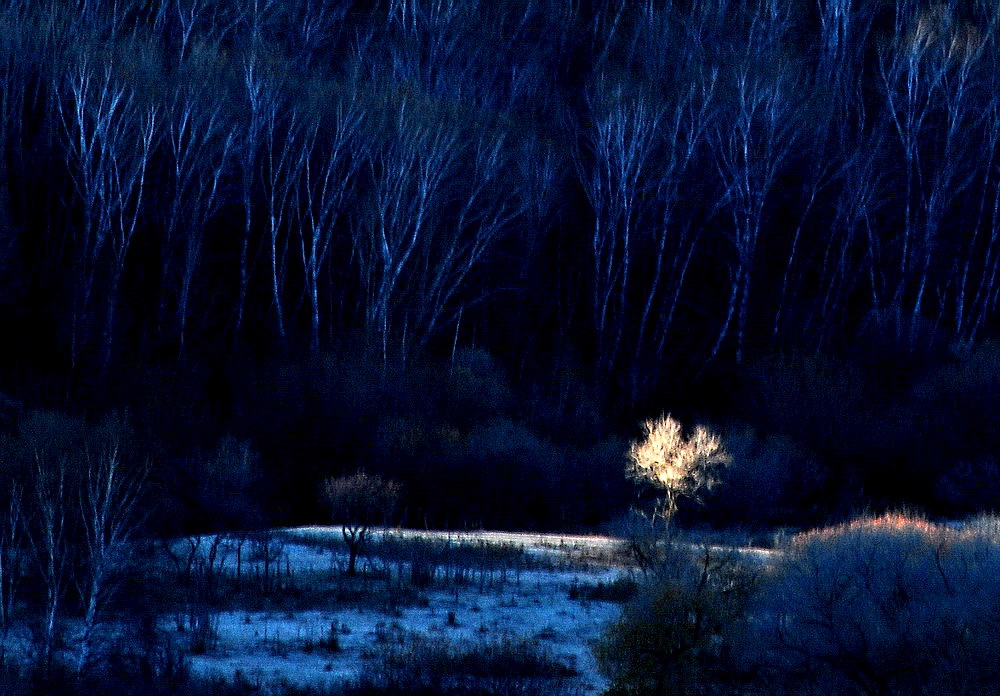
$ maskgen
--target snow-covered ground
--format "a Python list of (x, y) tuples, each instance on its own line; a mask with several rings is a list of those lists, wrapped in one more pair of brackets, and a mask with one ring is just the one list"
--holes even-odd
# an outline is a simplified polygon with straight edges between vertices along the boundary
[[(488, 532), (462, 533), (379, 530), (375, 541), (417, 539), (474, 550), (478, 546), (507, 549), (510, 559), (496, 568), (481, 567), (464, 582), (433, 582), (419, 591), (421, 601), (390, 607), (336, 602), (293, 611), (225, 611), (214, 618), (215, 639), (208, 650), (192, 657), (192, 667), (198, 674), (232, 677), (237, 670), (253, 681), (264, 684), (281, 680), (298, 684), (330, 684), (359, 676), (365, 665), (365, 655), (393, 636), (414, 635), (453, 645), (527, 639), (578, 671), (582, 693), (599, 694), (607, 685), (598, 672), (589, 646), (620, 613), (617, 603), (571, 598), (571, 587), (610, 583), (632, 571), (614, 562), (619, 542), (609, 537), (598, 537)], [(292, 577), (338, 577), (348, 561), (338, 527), (309, 527), (276, 531), (274, 566)], [(259, 571), (260, 559), (253, 560), (253, 545), (227, 540), (218, 545), (215, 563), (229, 572), (235, 570), (238, 552), (244, 573)], [(202, 539), (196, 554), (203, 559), (208, 552), (211, 539)], [(337, 651), (327, 649), (331, 633), (336, 636)], [(371, 584), (392, 583), (392, 578), (371, 580)], [(177, 551), (192, 547), (182, 540)]]

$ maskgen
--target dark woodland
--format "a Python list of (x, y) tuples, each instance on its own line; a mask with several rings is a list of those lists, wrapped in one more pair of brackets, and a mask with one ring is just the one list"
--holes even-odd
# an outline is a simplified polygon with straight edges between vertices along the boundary
[(68, 452), (97, 451), (113, 421), (123, 457), (146, 469), (157, 502), (143, 522), (164, 533), (322, 521), (321, 481), (363, 469), (401, 484), (397, 521), (413, 527), (591, 529), (620, 517), (635, 497), (621, 472), (640, 419), (669, 411), (686, 424), (708, 424), (724, 439), (736, 465), (705, 507), (680, 509), (681, 523), (721, 526), (805, 525), (903, 505), (948, 517), (995, 509), (1000, 498), (1000, 324), (1000, 8), (993, 1), (577, 0), (3, 0), (0, 16), (0, 376), (4, 479), (22, 480), (42, 451), (56, 462)]

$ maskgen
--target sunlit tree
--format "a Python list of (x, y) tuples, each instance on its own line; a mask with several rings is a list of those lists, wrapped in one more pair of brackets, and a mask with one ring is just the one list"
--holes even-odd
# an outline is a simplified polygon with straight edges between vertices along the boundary
[(643, 436), (631, 445), (625, 471), (629, 479), (639, 484), (653, 488), (659, 495), (653, 510), (653, 521), (659, 519), (668, 524), (676, 512), (681, 499), (690, 499), (700, 502), (702, 493), (719, 484), (721, 471), (731, 463), (731, 458), (724, 448), (721, 439), (704, 426), (697, 426), (686, 434), (681, 422), (666, 414), (643, 422)]

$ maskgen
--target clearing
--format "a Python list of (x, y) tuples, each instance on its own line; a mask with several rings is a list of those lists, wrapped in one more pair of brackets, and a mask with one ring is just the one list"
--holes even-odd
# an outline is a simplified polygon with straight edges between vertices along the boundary
[(184, 637), (193, 649), (192, 668), (199, 675), (231, 678), (236, 674), (266, 688), (268, 684), (331, 685), (357, 678), (388, 647), (414, 639), (458, 646), (509, 642), (533, 644), (577, 674), (574, 686), (583, 694), (599, 694), (608, 686), (598, 672), (589, 646), (621, 612), (613, 594), (617, 583), (626, 583), (635, 573), (620, 550), (621, 541), (612, 537), (500, 532), (453, 533), (406, 530), (376, 530), (367, 553), (359, 559), (359, 577), (344, 576), (348, 558), (339, 527), (304, 527), (271, 531), (264, 538), (232, 535), (183, 539), (174, 544), (174, 563), (193, 577), (210, 577), (218, 588), (234, 581), (264, 589), (275, 598), (255, 609), (237, 600), (222, 609), (183, 610), (165, 618), (162, 628)]

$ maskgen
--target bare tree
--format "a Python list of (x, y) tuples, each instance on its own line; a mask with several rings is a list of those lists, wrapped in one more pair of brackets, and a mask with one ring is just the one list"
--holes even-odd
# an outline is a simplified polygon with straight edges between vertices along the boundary
[(602, 75), (587, 93), (591, 127), (585, 131), (584, 140), (576, 155), (577, 170), (594, 215), (593, 229), (590, 238), (592, 269), (590, 274), (592, 315), (600, 368), (607, 370), (614, 365), (626, 323), (635, 230), (645, 223), (644, 216), (648, 209), (647, 176), (664, 110), (661, 104), (640, 94), (631, 93), (621, 85), (613, 85)]
[(176, 13), (181, 30), (180, 35), (180, 42), (181, 46), (178, 57), (179, 63), (183, 63), (188, 47), (190, 44), (194, 30), (206, 8), (203, 0), (175, 0), (175, 5)]
[(176, 297), (174, 311), (178, 328), (178, 357), (182, 355), (185, 348), (192, 286), (200, 258), (206, 224), (222, 203), (220, 186), (235, 140), (235, 130), (224, 127), (220, 108), (207, 108), (198, 96), (186, 90), (177, 93), (166, 115), (170, 160), (168, 179), (172, 185), (168, 216), (163, 229), (163, 258), (161, 262), (160, 319), (162, 323), (168, 300), (172, 272), (176, 265)]
[(106, 142), (123, 137), (123, 111), (127, 105), (125, 90), (111, 85), (110, 70), (94, 87), (95, 77), (92, 67), (84, 61), (67, 79), (68, 105), (64, 108), (62, 99), (55, 100), (67, 138), (67, 153), (78, 198), (82, 207), (82, 223), (74, 227), (77, 240), (77, 256), (82, 267), (75, 297), (71, 333), (71, 361), (75, 365), (81, 316), (88, 311), (99, 267), (98, 261), (110, 237), (111, 215), (105, 202), (110, 196), (106, 183), (110, 176), (108, 158), (101, 155), (111, 148)]
[(216, 44), (221, 43), (240, 23), (244, 22), (244, 15), (249, 9), (245, 3), (229, 3), (216, 0), (171, 0), (167, 2), (159, 3), (154, 25), (158, 33), (166, 34), (166, 26), (176, 27), (173, 37), (177, 45), (175, 50), (178, 66), (182, 66), (200, 40)]
[[(780, 339), (790, 333), (791, 340), (799, 342), (811, 333), (809, 329), (802, 330), (804, 301), (808, 295), (806, 275), (809, 271), (813, 247), (808, 232), (818, 229), (827, 230), (815, 217), (829, 214), (825, 207), (826, 192), (838, 182), (843, 185), (838, 213), (855, 209), (846, 190), (848, 182), (859, 184), (863, 190), (870, 180), (852, 180), (843, 174), (845, 167), (855, 166), (859, 161), (873, 162), (875, 157), (864, 134), (863, 112), (855, 118), (846, 112), (852, 107), (844, 103), (848, 98), (835, 90), (824, 92), (811, 90), (809, 106), (819, 114), (807, 122), (803, 121), (800, 136), (812, 144), (807, 161), (800, 165), (799, 174), (801, 182), (800, 205), (794, 230), (786, 254), (771, 332), (772, 345), (780, 345)], [(839, 256), (840, 263), (833, 280), (842, 281), (855, 227), (840, 221), (828, 227), (828, 239), (823, 268), (825, 273), (831, 256)], [(829, 314), (806, 317), (828, 325)], [(822, 70), (814, 79), (818, 82), (822, 79)], [(854, 192), (862, 197), (864, 190)]]
[(981, 130), (982, 146), (979, 150), (983, 153), (981, 180), (976, 198), (976, 217), (969, 234), (963, 237), (950, 274), (953, 281), (950, 294), (952, 307), (952, 345), (962, 353), (973, 345), (984, 327), (987, 319), (996, 306), (997, 298), (996, 289), (1000, 271), (1000, 168), (997, 154), (1000, 143), (1000, 100), (996, 99), (994, 89), (990, 107), (984, 111), (985, 121)]
[(734, 255), (729, 271), (730, 291), (725, 315), (715, 342), (709, 353), (708, 361), (713, 359), (731, 330), (735, 329), (735, 358), (741, 363), (749, 312), (749, 302), (757, 250), (765, 230), (765, 207), (780, 170), (791, 151), (797, 132), (794, 104), (794, 67), (784, 64), (780, 52), (780, 43), (788, 31), (787, 6), (774, 0), (767, 0), (752, 17), (746, 30), (746, 46), (727, 76), (729, 95), (729, 108), (718, 122), (713, 140), (719, 173), (724, 186), (724, 201), (731, 217), (730, 240)]
[(616, 2), (609, 0), (597, 0), (593, 5), (592, 12), (588, 22), (591, 38), (591, 50), (594, 56), (594, 65), (601, 66), (606, 62), (609, 54), (616, 44), (619, 38), (619, 31), (625, 17), (628, 4)]
[(700, 502), (700, 495), (720, 482), (720, 472), (732, 461), (722, 444), (721, 439), (703, 426), (697, 426), (687, 435), (680, 422), (666, 414), (644, 422), (642, 438), (632, 443), (626, 468), (627, 477), (637, 483), (650, 486), (661, 495), (654, 508), (652, 519), (654, 523), (658, 519), (669, 524), (677, 510), (679, 501), (686, 498)]
[(893, 256), (886, 276), (893, 286), (888, 289), (897, 337), (914, 346), (925, 300), (931, 291), (934, 258), (945, 217), (960, 193), (970, 185), (976, 173), (974, 152), (982, 146), (969, 140), (970, 133), (977, 133), (984, 113), (976, 97), (976, 67), (984, 45), (976, 34), (967, 32), (944, 4), (925, 9), (913, 1), (898, 4), (895, 17), (896, 43), (885, 46), (879, 54), (879, 68), (884, 90), (887, 126), (903, 159), (902, 223), (899, 240), (886, 250)]
[(294, 46), (300, 56), (304, 70), (310, 69), (318, 57), (325, 57), (324, 52), (342, 33), (345, 21), (351, 8), (348, 3), (325, 3), (303, 2), (293, 4), (291, 23), (295, 31)]
[(23, 488), (15, 481), (10, 484), (7, 494), (8, 498), (6, 508), (0, 517), (0, 664), (5, 662), (9, 633), (14, 621), (18, 598), (19, 582), (22, 572), (24, 548), (24, 524), (22, 508)]
[(300, 117), (294, 110), (286, 117), (276, 98), (268, 103), (264, 123), (264, 144), (263, 179), (266, 219), (266, 240), (268, 244), (271, 275), (270, 281), (273, 307), (275, 312), (279, 340), (284, 347), (286, 340), (286, 324), (283, 298), (288, 246), (289, 228), (295, 194), (308, 157), (308, 149), (303, 143), (303, 135)]
[(403, 318), (401, 333), (396, 325), (396, 312), (399, 294), (412, 267), (450, 199), (449, 179), (459, 154), (459, 133), (453, 124), (442, 123), (431, 125), (423, 121), (415, 106), (404, 99), (389, 117), (388, 136), (367, 161), (372, 183), (370, 215), (355, 230), (355, 245), (363, 289), (365, 323), (370, 334), (380, 347), (383, 361), (387, 360), (391, 339), (398, 338), (402, 353), (406, 348), (407, 319)]
[(445, 330), (453, 330), (464, 310), (485, 298), (484, 290), (474, 288), (475, 274), (530, 204), (527, 191), (511, 183), (512, 157), (511, 135), (495, 123), (476, 131), (456, 121), (434, 124), (407, 99), (397, 106), (384, 141), (376, 145), (367, 162), (372, 184), (369, 214), (355, 228), (355, 249), (364, 297), (365, 320), (371, 335), (380, 344), (384, 361), (393, 346), (405, 357), (408, 351), (421, 348)]
[(707, 189), (701, 160), (706, 154), (705, 142), (717, 126), (720, 68), (706, 56), (717, 9), (712, 3), (697, 3), (685, 8), (648, 2), (626, 10), (601, 6), (596, 16), (616, 33), (615, 59), (630, 68), (613, 80), (599, 72), (587, 96), (588, 117), (578, 128), (584, 133), (576, 152), (577, 171), (594, 213), (595, 229), (591, 244), (594, 267), (591, 277), (599, 362), (617, 362), (628, 371), (633, 399), (639, 391), (639, 364), (657, 362), (662, 356), (688, 280), (688, 272), (705, 229), (703, 208), (689, 192), (692, 187)]
[(416, 304), (412, 326), (413, 344), (422, 348), (444, 328), (456, 324), (464, 310), (478, 301), (482, 296), (463, 297), (463, 293), (471, 283), (474, 274), (527, 208), (528, 200), (523, 191), (509, 185), (509, 137), (504, 133), (487, 132), (472, 135), (462, 166), (463, 175), (458, 179), (461, 183), (453, 186), (450, 195), (456, 206), (454, 215), (443, 225), (438, 225), (422, 247), (416, 293), (412, 300)]
[(408, 351), (419, 349), (444, 332), (458, 332), (459, 316), (486, 297), (489, 289), (476, 286), (476, 274), (527, 207), (526, 190), (511, 174), (516, 140), (522, 136), (492, 114), (506, 114), (515, 102), (526, 103), (537, 88), (536, 75), (528, 65), (517, 75), (489, 51), (490, 42), (465, 40), (482, 32), (483, 14), (513, 32), (525, 32), (530, 3), (524, 14), (478, 2), (393, 2), (389, 9), (391, 41), (366, 53), (366, 67), (373, 79), (384, 86), (383, 119), (366, 118), (366, 130), (371, 131), (367, 172), (372, 183), (367, 215), (354, 223), (355, 259), (361, 280), (363, 316), (373, 343), (381, 344), (383, 358), (397, 350), (405, 357)]
[(45, 671), (51, 668), (57, 642), (59, 628), (58, 621), (61, 604), (69, 581), (72, 562), (68, 536), (72, 514), (70, 497), (67, 488), (67, 462), (65, 456), (58, 457), (36, 450), (31, 471), (30, 495), (32, 506), (32, 517), (28, 522), (28, 544), (34, 564), (44, 586), (43, 618), (41, 623), (39, 641), (40, 663)]
[(398, 483), (384, 479), (379, 476), (359, 472), (352, 475), (325, 479), (323, 486), (323, 496), (334, 521), (340, 524), (344, 541), (348, 545), (349, 555), (348, 575), (356, 574), (356, 561), (359, 553), (367, 543), (372, 526), (386, 523), (391, 515), (399, 498), (401, 489)]
[[(24, 49), (25, 38), (21, 32), (12, 29), (20, 19), (14, 7), (0, 15), (0, 21), (10, 28), (0, 39), (0, 135), (0, 161), (6, 162), (9, 155), (20, 150), (23, 126), (21, 115), (25, 104), (27, 79), (27, 68), (21, 58), (21, 53)], [(16, 229), (11, 218), (11, 184), (7, 167), (5, 167), (0, 179), (0, 275), (16, 261), (15, 253)]]
[(864, 52), (869, 43), (877, 10), (871, 3), (865, 3), (858, 0), (818, 0), (817, 5), (819, 24), (818, 57), (815, 76), (817, 86), (831, 91), (834, 114), (847, 115), (849, 109), (857, 103), (861, 86), (860, 73), (863, 68)]
[[(228, 8), (233, 15), (232, 26), (241, 25), (250, 34), (249, 39), (255, 48), (260, 46), (268, 30), (272, 27), (278, 11), (279, 4), (278, 0), (248, 0), (248, 2), (238, 4), (236, 9)], [(230, 3), (219, 3), (224, 6)]]
[(242, 327), (250, 281), (261, 247), (267, 246), (269, 264), (271, 297), (280, 342), (284, 345), (286, 338), (284, 286), (292, 209), (308, 154), (301, 114), (289, 104), (283, 91), (282, 78), (267, 69), (255, 43), (244, 62), (243, 73), (248, 111), (238, 152), (241, 200), (244, 214), (244, 225), (240, 253), (240, 281), (235, 324), (236, 336)]
[(712, 128), (715, 111), (717, 72), (699, 73), (697, 66), (688, 65), (690, 72), (681, 74), (660, 126), (663, 145), (654, 170), (650, 175), (655, 187), (649, 192), (655, 206), (654, 214), (645, 227), (643, 236), (648, 239), (647, 247), (653, 250), (653, 269), (642, 276), (645, 280), (641, 288), (641, 311), (635, 343), (634, 360), (638, 363), (644, 356), (660, 356), (664, 354), (666, 343), (687, 282), (687, 273), (701, 238), (701, 226), (691, 213), (684, 210), (685, 190), (699, 170), (697, 166), (702, 156), (701, 144)]
[(253, 49), (244, 61), (243, 70), (247, 109), (246, 121), (242, 126), (238, 152), (238, 161), (240, 177), (240, 199), (243, 210), (243, 233), (240, 239), (239, 285), (234, 331), (234, 336), (238, 336), (242, 327), (249, 284), (258, 250), (251, 248), (255, 215), (255, 202), (261, 176), (258, 170), (261, 160), (267, 110), (273, 98), (272, 94), (267, 90), (257, 51)]
[(535, 134), (529, 134), (516, 141), (519, 147), (514, 157), (517, 170), (516, 174), (524, 183), (523, 191), (528, 203), (527, 213), (530, 223), (522, 228), (521, 233), (524, 237), (525, 254), (522, 275), (526, 272), (529, 262), (535, 255), (546, 228), (551, 225), (551, 217), (555, 199), (555, 189), (564, 175), (567, 164), (565, 158), (561, 157), (554, 144)]
[(334, 240), (334, 235), (352, 193), (358, 170), (364, 160), (357, 154), (359, 129), (363, 113), (353, 91), (335, 109), (330, 133), (323, 143), (316, 142), (320, 123), (315, 123), (307, 137), (302, 165), (302, 195), (304, 199), (297, 227), (306, 294), (310, 305), (310, 343), (314, 351), (319, 348), (321, 319), (320, 283)]
[[(878, 305), (881, 289), (880, 236), (876, 227), (876, 218), (885, 202), (885, 174), (880, 170), (881, 136), (877, 133), (868, 137), (859, 136), (846, 162), (841, 162), (834, 178), (839, 190), (835, 200), (831, 223), (821, 244), (811, 245), (812, 258), (802, 258), (794, 282), (782, 286), (792, 295), (798, 293), (804, 297), (803, 276), (811, 273), (817, 280), (817, 292), (807, 313), (799, 318), (798, 330), (794, 334), (800, 342), (811, 336), (816, 348), (820, 348), (835, 335), (835, 331), (849, 321), (848, 299), (857, 287), (867, 285), (872, 303)], [(779, 328), (777, 315), (775, 329)], [(789, 264), (800, 260), (790, 259)]]
[(82, 222), (75, 233), (82, 270), (73, 327), (73, 359), (76, 354), (78, 316), (89, 311), (96, 281), (102, 280), (105, 303), (101, 334), (100, 368), (106, 368), (111, 356), (118, 290), (131, 244), (138, 229), (146, 194), (146, 175), (158, 135), (157, 125), (158, 113), (155, 107), (141, 107), (128, 89), (118, 84), (109, 65), (100, 70), (84, 58), (69, 71), (59, 97), (55, 100), (66, 138), (68, 165), (82, 209)]
[[(135, 536), (143, 517), (141, 508), (148, 469), (144, 466), (131, 466), (124, 461), (122, 434), (113, 430), (109, 440), (97, 452), (87, 452), (84, 457), (84, 468), (79, 490), (79, 504), (82, 532), (82, 572), (76, 582), (83, 605), (83, 632), (77, 667), (81, 673), (89, 667), (93, 652), (95, 635), (103, 611), (119, 587), (120, 573), (128, 562)], [(112, 423), (111, 428), (120, 430), (123, 425)]]

